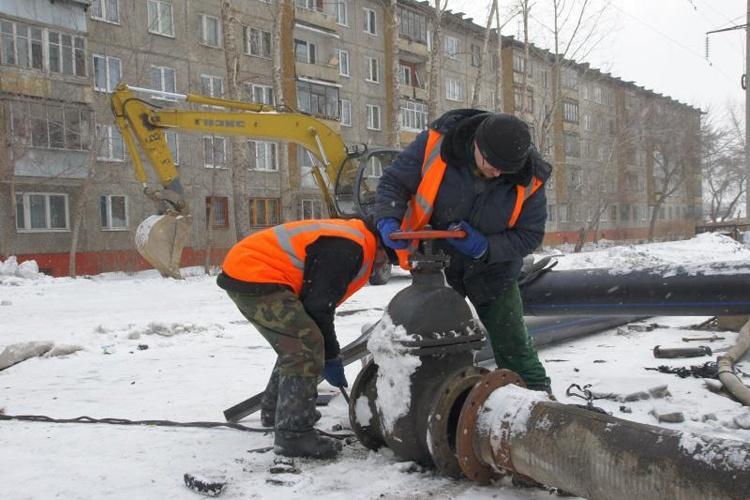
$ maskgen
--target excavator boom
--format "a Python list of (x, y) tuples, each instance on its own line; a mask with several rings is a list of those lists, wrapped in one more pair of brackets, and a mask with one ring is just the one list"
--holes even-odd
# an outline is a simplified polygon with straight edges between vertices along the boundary
[[(140, 224), (136, 232), (136, 247), (141, 255), (165, 276), (180, 278), (179, 264), (182, 250), (189, 240), (192, 217), (165, 134), (169, 130), (194, 132), (206, 135), (239, 136), (291, 142), (303, 147), (313, 155), (322, 169), (314, 164), (312, 173), (332, 217), (341, 216), (333, 196), (334, 185), (340, 169), (348, 158), (355, 157), (357, 153), (349, 153), (341, 137), (324, 122), (303, 113), (278, 111), (271, 106), (209, 97), (194, 94), (182, 95), (135, 88), (122, 83), (117, 86), (111, 98), (112, 110), (133, 164), (137, 180), (143, 184), (145, 195), (159, 204), (158, 214), (148, 218)], [(202, 110), (164, 109), (135, 96), (134, 91), (157, 95), (162, 98), (212, 107)], [(154, 170), (161, 189), (152, 189), (148, 184), (148, 179), (139, 150)]]

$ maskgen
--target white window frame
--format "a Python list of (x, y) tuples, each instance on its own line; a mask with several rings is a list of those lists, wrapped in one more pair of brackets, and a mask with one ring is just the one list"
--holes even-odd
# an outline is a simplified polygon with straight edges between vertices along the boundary
[[(101, 211), (100, 214), (100, 223), (102, 223), (101, 229), (104, 231), (127, 231), (129, 228), (128, 197), (124, 195), (100, 195), (100, 211), (102, 201), (106, 201), (105, 209), (106, 221), (101, 221)], [(124, 202), (125, 217), (123, 226), (114, 226), (112, 219), (112, 198), (122, 198)]]
[[(251, 140), (247, 142), (253, 144), (255, 157), (254, 162), (255, 167), (249, 169), (254, 171), (271, 172), (278, 172), (278, 152), (279, 150), (278, 143), (271, 141)], [(263, 163), (262, 167), (258, 166)], [(270, 168), (268, 165), (270, 162)]]
[[(202, 74), (200, 75), (201, 83), (201, 90), (202, 94), (211, 97), (222, 98), (224, 94), (224, 85), (223, 78), (215, 75)], [(215, 87), (217, 82), (219, 83), (219, 95), (217, 95)], [(206, 89), (206, 83), (208, 86)]]
[(445, 57), (456, 61), (459, 57), (460, 49), (460, 42), (459, 38), (450, 35), (446, 35), (444, 39), (444, 53)]
[[(273, 86), (269, 85), (261, 84), (249, 83), (249, 82), (245, 84), (246, 92), (249, 91), (250, 99), (252, 102), (275, 106), (275, 95), (273, 91)], [(255, 99), (256, 94), (259, 90), (263, 98), (260, 100)], [(270, 99), (267, 98), (270, 96)]]
[[(379, 77), (380, 73), (379, 68), (379, 60), (375, 57), (365, 56), (366, 69), (365, 76), (365, 81), (371, 83), (380, 83)], [(373, 80), (373, 78), (373, 68), (375, 72)], [(374, 66), (372, 65), (374, 60)]]
[(336, 5), (336, 21), (337, 25), (347, 27), (349, 26), (348, 19), (348, 5), (345, 0), (337, 0)]
[[(153, 89), (159, 91), (172, 93), (176, 93), (177, 85), (176, 78), (176, 71), (173, 67), (153, 65), (151, 67), (152, 72), (155, 69), (159, 71), (160, 75), (160, 81), (159, 88)], [(173, 75), (174, 88), (170, 90), (166, 89), (165, 86), (166, 81), (165, 76), (165, 71), (171, 71)], [(173, 101), (177, 99), (169, 97), (156, 95), (152, 99), (157, 99)]]
[[(341, 126), (352, 127), (352, 104), (351, 100), (347, 99), (340, 99), (340, 122)], [(344, 120), (346, 116), (348, 119)]]
[(456, 78), (450, 77), (445, 77), (446, 100), (460, 102), (463, 100), (463, 88), (462, 81)]
[[(303, 39), (299, 38), (294, 40), (294, 49), (295, 61), (304, 63), (309, 64), (315, 64), (318, 59), (318, 53), (319, 53), (317, 44)], [(304, 44), (305, 50), (305, 57), (303, 61), (299, 61), (296, 59), (297, 55), (297, 47)]]
[[(92, 70), (94, 81), (94, 91), (110, 93), (113, 92), (117, 84), (122, 77), (122, 63), (120, 58), (112, 56), (107, 56), (99, 54), (93, 54), (93, 66)], [(97, 70), (97, 59), (104, 60), (104, 66), (106, 87), (103, 88), (98, 85)], [(112, 81), (111, 68), (110, 64), (114, 62), (118, 63), (117, 64), (119, 76), (116, 81)]]
[(363, 8), (364, 14), (364, 24), (363, 26), (364, 32), (370, 35), (377, 36), (377, 14), (375, 10), (367, 8)]
[[(367, 129), (370, 130), (380, 131), (382, 129), (381, 116), (381, 107), (378, 105), (366, 104), (367, 125)], [(374, 122), (377, 121), (377, 123)]]
[[(222, 33), (220, 20), (218, 17), (205, 14), (200, 14), (201, 22), (201, 36), (200, 43), (205, 46), (215, 48), (222, 48)], [(209, 21), (214, 21), (216, 24), (216, 44), (212, 43), (212, 41), (208, 39), (208, 35)]]
[[(44, 41), (43, 48), (45, 61), (47, 70), (51, 73), (80, 77), (87, 77), (86, 62), (87, 58), (86, 53), (86, 39), (68, 32), (46, 29), (43, 32)], [(57, 62), (58, 68), (53, 70), (51, 63), (51, 59), (53, 50), (57, 52), (58, 58)], [(70, 60), (70, 72), (66, 72), (66, 66), (65, 62), (69, 54)], [(71, 41), (70, 45), (66, 47), (63, 38), (69, 37)], [(53, 33), (58, 38), (56, 43), (51, 40)], [(83, 68), (79, 68), (78, 61), (82, 62)], [(78, 57), (79, 51), (83, 53)]]
[[(171, 0), (147, 0), (147, 29), (149, 33), (174, 38), (174, 12)], [(169, 6), (170, 29), (169, 31), (165, 30), (162, 8), (164, 6)], [(151, 8), (151, 6), (154, 6), (155, 12), (154, 26), (150, 25), (152, 24), (149, 19), (150, 16), (148, 12)]]
[[(119, 0), (97, 0), (93, 0), (90, 7), (91, 11), (91, 19), (112, 24), (119, 24)], [(110, 19), (111, 10), (109, 6), (112, 1), (115, 6), (115, 19)], [(101, 16), (96, 16), (95, 12), (97, 4), (99, 7), (99, 11), (101, 12)]]
[[(245, 54), (254, 57), (260, 57), (266, 59), (271, 59), (273, 52), (273, 37), (271, 32), (250, 26), (243, 26), (244, 46), (245, 44), (244, 50)], [(251, 48), (252, 48), (251, 40), (253, 36), (253, 32), (257, 32), (258, 40), (257, 48), (260, 52), (256, 53), (252, 52)], [(264, 39), (268, 39), (268, 46), (266, 47), (264, 43)], [(264, 38), (264, 34), (269, 35)]]
[(410, 66), (401, 64), (399, 62), (399, 74), (398, 72), (399, 80), (399, 84), (408, 86), (412, 86), (412, 69)]
[[(68, 194), (64, 193), (38, 192), (16, 193), (16, 196), (21, 196), (24, 216), (23, 226), (19, 226), (18, 218), (16, 216), (16, 230), (20, 233), (47, 232), (70, 232), (70, 210)], [(45, 196), (45, 216), (46, 228), (31, 228), (31, 211), (28, 197), (33, 195)], [(65, 228), (50, 228), (51, 214), (50, 196), (63, 196), (65, 203)]]
[(404, 130), (414, 132), (420, 132), (426, 129), (427, 125), (427, 116), (428, 108), (426, 103), (424, 103), (407, 99), (402, 99), (400, 102), (401, 120), (401, 125)]
[[(228, 161), (227, 160), (227, 154), (226, 141), (224, 137), (214, 136), (203, 136), (204, 167), (209, 168), (226, 169)], [(216, 142), (221, 140), (221, 144), (223, 152), (223, 164), (217, 164), (213, 163), (213, 153), (216, 149)], [(206, 152), (206, 143), (207, 139), (211, 141), (211, 152), (212, 158), (210, 158), (211, 162), (210, 164)]]
[(341, 49), (337, 49), (339, 65), (339, 76), (350, 77), (350, 64), (349, 51)]
[[(97, 150), (97, 160), (112, 162), (124, 162), (125, 158), (125, 147), (123, 139), (120, 133), (119, 128), (115, 125), (105, 125), (97, 124), (97, 139), (99, 142)], [(120, 150), (122, 154), (121, 158), (114, 155), (114, 144), (116, 140), (120, 142)], [(102, 154), (103, 150), (106, 154)]]
[[(320, 199), (302, 198), (301, 201), (301, 205), (300, 220), (308, 220), (320, 218), (323, 216), (323, 208), (322, 203)], [(309, 219), (305, 219), (305, 206), (307, 205), (311, 206), (309, 211), (312, 217)]]

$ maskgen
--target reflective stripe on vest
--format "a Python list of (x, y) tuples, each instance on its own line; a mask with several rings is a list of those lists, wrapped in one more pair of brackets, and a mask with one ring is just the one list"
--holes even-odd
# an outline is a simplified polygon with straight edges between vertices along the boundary
[(312, 220), (300, 221), (284, 224), (253, 234), (242, 240), (229, 251), (223, 265), (223, 271), (232, 278), (249, 282), (288, 284), (298, 296), (302, 289), (307, 246), (323, 236), (341, 237), (354, 241), (363, 248), (363, 261), (356, 275), (352, 280), (340, 303), (366, 284), (372, 271), (376, 248), (375, 236), (367, 230), (363, 222), (357, 219), (343, 220), (331, 219), (329, 220)]
[[(409, 201), (401, 226), (401, 231), (412, 231), (421, 229), (428, 224), (434, 208), (434, 203), (447, 166), (440, 154), (440, 148), (444, 135), (432, 129), (429, 129), (422, 168), (422, 179), (415, 193)], [(527, 187), (518, 185), (515, 205), (507, 225), (508, 229), (514, 227), (521, 213), (525, 201), (530, 197), (543, 185), (543, 181), (532, 175), (532, 180)], [(407, 271), (411, 268), (408, 259), (409, 254), (418, 248), (419, 240), (411, 240), (406, 250), (396, 250), (400, 266)]]

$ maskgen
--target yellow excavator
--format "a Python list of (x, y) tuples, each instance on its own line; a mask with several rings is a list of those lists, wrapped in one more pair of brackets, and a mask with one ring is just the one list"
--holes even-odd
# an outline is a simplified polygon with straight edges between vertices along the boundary
[[(133, 164), (137, 180), (142, 183), (145, 195), (159, 204), (158, 213), (149, 217), (138, 226), (135, 241), (138, 252), (164, 276), (180, 279), (180, 261), (183, 248), (189, 241), (192, 216), (165, 134), (169, 130), (221, 136), (240, 136), (290, 142), (303, 147), (317, 160), (311, 170), (331, 217), (363, 216), (374, 199), (375, 172), (395, 158), (399, 150), (387, 149), (368, 150), (365, 146), (348, 148), (340, 136), (325, 123), (310, 115), (290, 110), (280, 110), (270, 105), (230, 100), (194, 94), (183, 95), (133, 87), (120, 83), (112, 94), (111, 103), (114, 116)], [(208, 106), (198, 111), (162, 107), (137, 97), (135, 93)], [(151, 188), (139, 150), (143, 152), (146, 162), (151, 165), (161, 188)], [(373, 284), (386, 282), (391, 271), (389, 267), (374, 274)]]

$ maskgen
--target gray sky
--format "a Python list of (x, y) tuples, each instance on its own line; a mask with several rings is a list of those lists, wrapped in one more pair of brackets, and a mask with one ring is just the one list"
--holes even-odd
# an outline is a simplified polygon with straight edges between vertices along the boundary
[[(611, 72), (615, 76), (705, 110), (710, 108), (722, 117), (728, 105), (744, 106), (744, 92), (740, 86), (740, 78), (744, 70), (745, 30), (740, 30), (709, 35), (710, 44), (709, 61), (705, 57), (706, 31), (745, 23), (746, 0), (612, 0), (604, 18), (599, 21), (600, 33), (604, 38), (585, 59), (595, 67)], [(533, 0), (530, 39), (544, 48), (550, 48), (550, 31), (544, 25), (552, 25), (545, 13), (551, 10), (551, 0)], [(449, 0), (449, 8), (455, 12), (463, 11), (481, 25), (485, 25), (489, 2), (485, 0)], [(521, 30), (520, 20), (511, 20), (503, 29), (503, 34), (519, 36)], [(507, 13), (517, 0), (501, 0), (501, 13)], [(590, 4), (601, 5), (603, 0), (590, 0)]]

